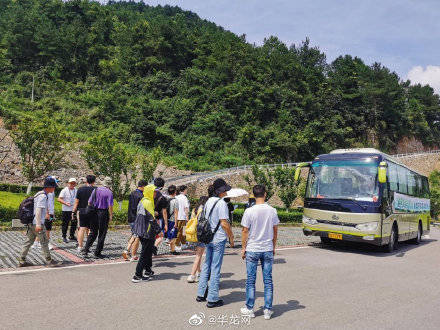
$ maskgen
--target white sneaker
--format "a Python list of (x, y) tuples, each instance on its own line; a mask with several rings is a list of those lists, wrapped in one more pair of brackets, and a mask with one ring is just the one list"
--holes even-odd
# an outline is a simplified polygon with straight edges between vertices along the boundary
[(34, 245), (33, 243), (32, 248), (39, 249), (41, 249), (41, 244), (38, 240), (38, 242), (34, 242)]
[(256, 317), (255, 316), (254, 311), (249, 309), (245, 306), (240, 309), (241, 314), (244, 315), (248, 316), (252, 318)]
[(184, 244), (181, 246), (181, 250), (183, 250), (188, 249), (188, 245), (186, 244)]
[(82, 247), (78, 246), (76, 249), (78, 253), (80, 253), (82, 249)]
[(176, 246), (175, 250), (178, 252), (181, 252), (182, 251), (182, 247), (180, 246)]
[(48, 243), (48, 246), (49, 250), (53, 250), (54, 246), (50, 243)]
[(264, 318), (265, 320), (269, 320), (273, 314), (274, 313), (273, 311), (268, 309), (264, 309)]
[(187, 279), (188, 284), (189, 283), (193, 283), (196, 282), (196, 276), (192, 275), (189, 275)]

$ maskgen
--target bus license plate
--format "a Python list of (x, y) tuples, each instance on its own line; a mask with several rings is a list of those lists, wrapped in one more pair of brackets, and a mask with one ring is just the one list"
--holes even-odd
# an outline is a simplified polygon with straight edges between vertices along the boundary
[(342, 234), (330, 233), (329, 232), (328, 236), (331, 240), (332, 239), (342, 240)]

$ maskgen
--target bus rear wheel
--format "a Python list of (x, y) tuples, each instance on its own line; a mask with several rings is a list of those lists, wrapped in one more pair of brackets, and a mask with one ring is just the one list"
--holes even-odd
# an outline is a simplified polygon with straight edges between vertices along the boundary
[(422, 226), (420, 222), (419, 222), (417, 235), (416, 238), (413, 239), (412, 242), (413, 243), (417, 245), (419, 245), (421, 241), (422, 233)]
[(321, 238), (321, 243), (324, 244), (329, 244), (331, 243), (331, 239), (327, 237), (322, 237), (321, 235), (320, 240)]
[(390, 235), (390, 239), (387, 245), (384, 246), (385, 253), (386, 252), (390, 253), (392, 252), (396, 249), (397, 243), (397, 228), (394, 224)]

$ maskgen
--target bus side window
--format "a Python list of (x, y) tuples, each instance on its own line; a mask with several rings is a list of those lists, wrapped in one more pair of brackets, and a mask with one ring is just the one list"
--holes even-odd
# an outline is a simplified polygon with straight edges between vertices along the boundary
[(407, 172), (408, 184), (408, 194), (412, 196), (417, 196), (417, 189), (416, 178), (416, 174), (412, 172)]
[(423, 191), (423, 198), (430, 198), (429, 185), (428, 179), (426, 177), (422, 177)]
[(388, 164), (388, 168), (389, 186), (391, 191), (398, 191), (398, 183), (397, 166), (393, 163), (389, 162)]
[(423, 178), (418, 174), (416, 174), (416, 197), (423, 197)]
[(408, 171), (402, 166), (397, 165), (398, 172), (399, 188), (399, 193), (406, 194), (408, 194), (408, 184), (407, 173)]

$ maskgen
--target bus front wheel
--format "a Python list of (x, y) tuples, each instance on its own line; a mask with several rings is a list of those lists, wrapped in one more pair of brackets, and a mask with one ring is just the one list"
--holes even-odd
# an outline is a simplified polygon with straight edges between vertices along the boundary
[(390, 235), (390, 239), (387, 245), (384, 246), (386, 252), (390, 253), (394, 251), (396, 247), (397, 243), (397, 228), (394, 224)]
[(421, 241), (422, 233), (422, 224), (419, 222), (418, 230), (417, 235), (417, 237), (412, 240), (412, 244), (413, 243), (417, 245), (419, 245)]

